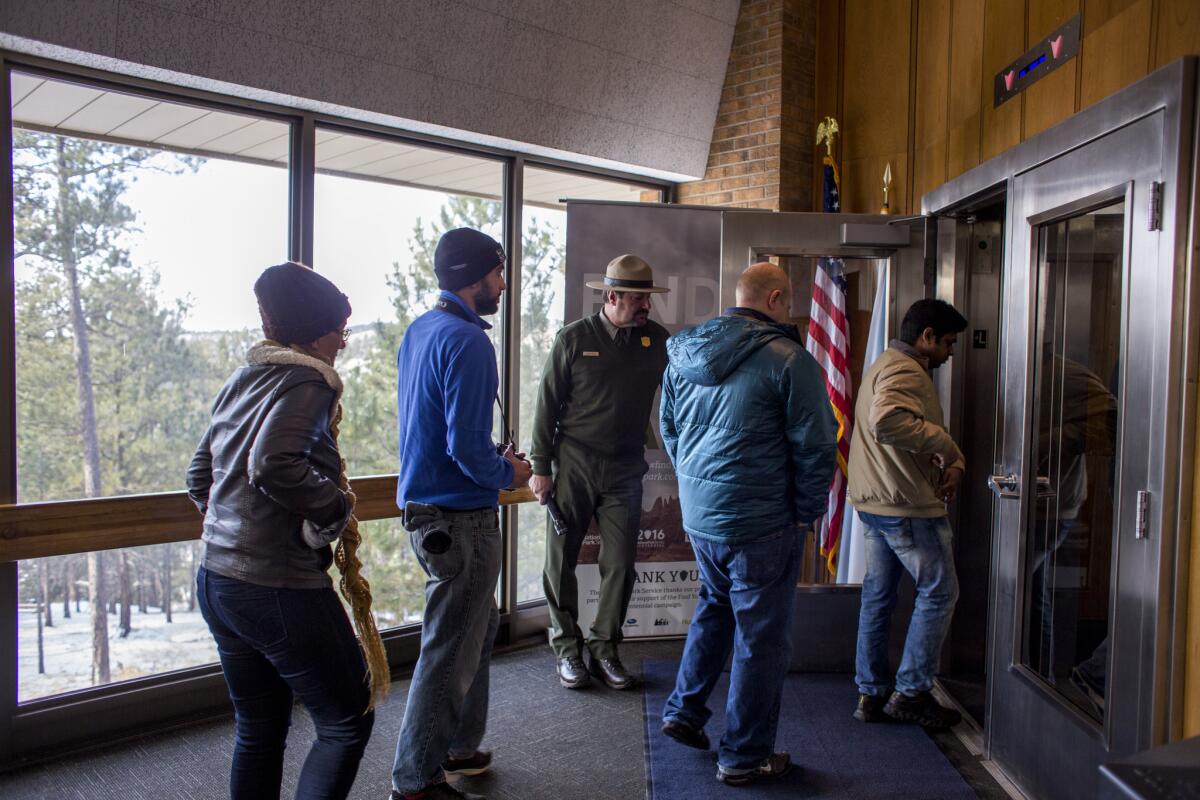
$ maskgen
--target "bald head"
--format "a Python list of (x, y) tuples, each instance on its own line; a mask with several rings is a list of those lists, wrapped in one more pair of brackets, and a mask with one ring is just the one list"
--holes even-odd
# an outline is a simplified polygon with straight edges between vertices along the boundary
[(787, 322), (789, 318), (790, 295), (791, 289), (788, 273), (782, 268), (767, 261), (750, 265), (739, 278), (736, 286), (735, 295), (737, 306), (750, 308), (765, 314), (779, 322)]

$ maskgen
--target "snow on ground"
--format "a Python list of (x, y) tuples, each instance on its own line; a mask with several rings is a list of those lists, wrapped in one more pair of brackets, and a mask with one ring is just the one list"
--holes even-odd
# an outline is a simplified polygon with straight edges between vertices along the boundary
[[(111, 677), (114, 682), (216, 662), (217, 658), (216, 645), (198, 611), (172, 610), (173, 623), (168, 624), (161, 609), (150, 607), (145, 615), (134, 609), (131, 618), (132, 631), (124, 640), (119, 635), (119, 614), (108, 614), (109, 652)], [(54, 605), (53, 627), (44, 628), (43, 638), (45, 674), (38, 674), (37, 617), (35, 610), (25, 605), (20, 606), (18, 617), (18, 695), (21, 702), (92, 686), (92, 627), (88, 604), (84, 601), (79, 612), (72, 611), (71, 619), (63, 619), (61, 602)]]

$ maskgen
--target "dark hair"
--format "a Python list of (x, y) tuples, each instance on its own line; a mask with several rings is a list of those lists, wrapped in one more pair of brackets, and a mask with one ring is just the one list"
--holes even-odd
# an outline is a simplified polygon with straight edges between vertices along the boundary
[(968, 321), (954, 306), (941, 300), (933, 299), (922, 299), (914, 303), (905, 314), (900, 328), (900, 339), (910, 345), (914, 345), (926, 328), (932, 328), (935, 336), (940, 337), (949, 333), (959, 333), (966, 329)]

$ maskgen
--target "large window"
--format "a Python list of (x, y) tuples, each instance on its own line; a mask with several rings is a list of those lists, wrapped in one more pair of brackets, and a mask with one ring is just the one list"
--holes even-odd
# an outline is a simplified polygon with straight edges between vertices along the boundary
[[(342, 120), (193, 93), (171, 93), (20, 67), (11, 72), (14, 324), (2, 334), (16, 358), (15, 384), (2, 387), (16, 415), (16, 430), (0, 432), (17, 465), (15, 509), (0, 510), (25, 549), (0, 551), (20, 560), (13, 568), (0, 562), (0, 580), (17, 582), (17, 594), (0, 608), (17, 626), (17, 642), (0, 643), (0, 677), (15, 672), (17, 698), (31, 726), (41, 712), (79, 703), (121, 702), (122, 691), (84, 692), (90, 688), (214, 663), (216, 648), (197, 610), (194, 575), (202, 555), (198, 516), (181, 497), (188, 463), (209, 420), (212, 398), (262, 333), (252, 283), (266, 266), (304, 257), (347, 292), (353, 307), (349, 346), (337, 364), (346, 384), (341, 444), (352, 478), (367, 491), (372, 517), (390, 513), (379, 482), (363, 478), (396, 473), (395, 354), (405, 329), (434, 299), (433, 251), (440, 234), (458, 225), (476, 228), (505, 241), (505, 169), (522, 162), (512, 156), (409, 141), (354, 129)], [(523, 169), (519, 319), (491, 318), (500, 375), (519, 358), (511, 423), (520, 427), (519, 448), (528, 449), (537, 383), (553, 334), (562, 324), (567, 198), (657, 200), (655, 189), (549, 166)], [(381, 629), (410, 625), (423, 617), (425, 578), (397, 519), (363, 521), (363, 559)], [(540, 507), (524, 504), (518, 519), (518, 601), (540, 598), (545, 525)], [(163, 696), (195, 686), (177, 676), (142, 682)], [(177, 713), (178, 705), (143, 705), (145, 718)], [(315, 175), (290, 158), (313, 147)], [(497, 441), (508, 433), (498, 412), (493, 425)], [(20, 743), (0, 751), (0, 763), (23, 750)], [(63, 742), (73, 734), (65, 729), (48, 737)], [(505, 331), (517, 346), (504, 353)]]
[[(322, 129), (317, 131), (314, 266), (347, 293), (353, 309), (349, 346), (337, 363), (345, 384), (340, 443), (351, 476), (389, 474), (397, 471), (396, 354), (403, 335), (411, 321), (432, 307), (438, 291), (433, 268), (434, 249), (442, 233), (457, 227), (474, 227), (502, 241), (503, 162), (378, 138)], [(421, 621), (425, 575), (409, 546), (408, 536), (397, 518), (364, 525), (364, 543), (359, 554), (372, 589), (381, 628)], [(491, 333), (500, 360), (503, 320), (496, 314)], [(502, 428), (497, 414), (494, 431), (499, 442)]]
[[(556, 333), (564, 323), (564, 300), (563, 289), (566, 266), (567, 199), (634, 201), (661, 199), (661, 193), (638, 185), (587, 177), (572, 173), (528, 166), (524, 172), (524, 203), (522, 211), (522, 231), (520, 363), (520, 387), (521, 450), (529, 451), (538, 389), (543, 367)], [(544, 561), (547, 520), (544, 510), (538, 504), (523, 504), (518, 511), (518, 547), (517, 598), (519, 602), (544, 597), (541, 577)]]
[[(181, 490), (188, 462), (208, 422), (210, 401), (260, 331), (252, 283), (263, 267), (287, 259), (289, 123), (16, 73), (12, 75), (16, 312), (18, 501), (25, 503)], [(192, 582), (200, 544), (190, 542), (22, 561), (19, 568), (19, 694), (20, 700), (215, 661), (215, 649), (196, 610)]]

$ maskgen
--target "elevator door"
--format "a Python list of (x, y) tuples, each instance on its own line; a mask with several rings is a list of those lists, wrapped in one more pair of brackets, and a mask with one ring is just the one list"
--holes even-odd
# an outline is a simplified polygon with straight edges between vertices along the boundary
[(1012, 185), (1009, 267), (1004, 276), (1004, 344), (1001, 361), (997, 465), (989, 481), (996, 495), (997, 570), (994, 585), (995, 629), (988, 731), (989, 751), (1033, 797), (1094, 797), (1098, 764), (1148, 745), (1147, 687), (1152, 684), (1156, 560), (1154, 515), (1139, 513), (1155, 480), (1150, 455), (1157, 440), (1152, 421), (1163, 417), (1165, 370), (1156, 361), (1156, 344), (1170, 315), (1170, 258), (1160, 258), (1159, 234), (1151, 220), (1154, 183), (1162, 180), (1163, 116), (1156, 113), (1016, 177)]

